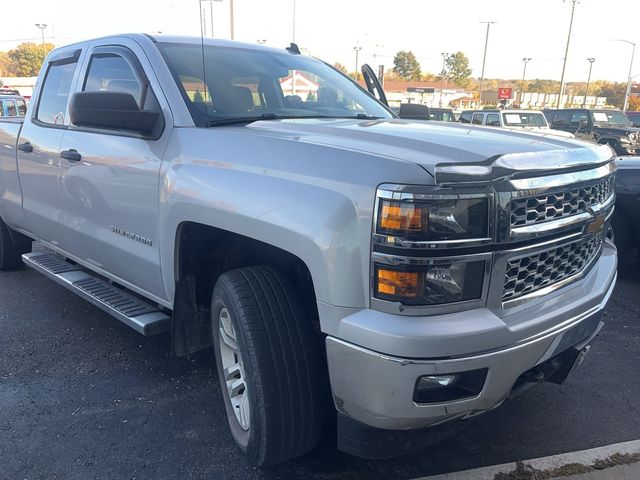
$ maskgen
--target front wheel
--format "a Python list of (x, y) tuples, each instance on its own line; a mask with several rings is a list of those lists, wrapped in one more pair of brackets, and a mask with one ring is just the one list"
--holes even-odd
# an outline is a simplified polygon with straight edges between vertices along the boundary
[(318, 340), (293, 288), (284, 276), (271, 267), (257, 266), (230, 271), (220, 276), (214, 289), (211, 302), (213, 342), (219, 378), (229, 425), (234, 440), (252, 463), (260, 466), (277, 464), (307, 453), (317, 445), (322, 430), (324, 413), (324, 378)]

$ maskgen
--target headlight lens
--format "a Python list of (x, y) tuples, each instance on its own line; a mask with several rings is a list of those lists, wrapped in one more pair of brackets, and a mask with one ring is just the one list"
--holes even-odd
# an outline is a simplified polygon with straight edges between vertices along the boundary
[(408, 267), (402, 268), (383, 265), (376, 265), (375, 280), (375, 296), (383, 300), (394, 301), (410, 305), (435, 305), (458, 302), (480, 298), (482, 294), (485, 266), (485, 261), (454, 262), (443, 260), (424, 267)]
[(629, 134), (628, 137), (631, 142), (635, 142), (636, 141), (638, 137), (637, 133), (633, 133), (633, 132)]
[(378, 208), (377, 233), (390, 236), (394, 236), (413, 241), (445, 241), (471, 239), (482, 239), (488, 237), (488, 197), (479, 198), (434, 198), (426, 200), (400, 200), (380, 199)]

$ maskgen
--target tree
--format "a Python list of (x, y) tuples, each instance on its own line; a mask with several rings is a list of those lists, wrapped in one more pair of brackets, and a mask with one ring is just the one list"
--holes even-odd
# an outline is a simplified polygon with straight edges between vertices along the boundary
[(41, 45), (30, 42), (19, 44), (15, 49), (10, 50), (7, 54), (9, 59), (8, 72), (13, 76), (28, 77), (37, 75), (47, 53), (53, 49), (54, 45), (50, 43), (46, 43)]
[(333, 64), (333, 66), (334, 68), (346, 74), (348, 73), (348, 71), (346, 67), (342, 64), (338, 62), (337, 62)]
[(628, 107), (628, 111), (640, 112), (640, 96), (633, 95), (635, 96), (629, 96)]
[(421, 76), (421, 66), (412, 51), (399, 51), (395, 56), (393, 61), (394, 65), (393, 71), (401, 78), (405, 80), (420, 80)]
[(463, 52), (459, 51), (451, 55), (447, 55), (445, 59), (445, 71), (446, 77), (450, 79), (459, 86), (464, 87), (468, 86), (470, 82), (469, 78), (473, 70), (469, 66), (469, 61)]
[(12, 63), (9, 57), (7, 52), (0, 52), (0, 76), (6, 76), (10, 75), (11, 67), (11, 63)]

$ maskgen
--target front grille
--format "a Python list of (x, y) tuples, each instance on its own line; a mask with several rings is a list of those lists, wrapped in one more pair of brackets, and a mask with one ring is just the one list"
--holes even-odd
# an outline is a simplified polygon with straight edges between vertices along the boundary
[(535, 196), (515, 198), (510, 201), (510, 223), (512, 228), (530, 225), (582, 213), (591, 207), (608, 199), (613, 191), (613, 177), (609, 177), (591, 185), (573, 189), (569, 191), (559, 190), (551, 193)]
[(508, 261), (502, 300), (507, 301), (536, 291), (561, 281), (581, 272), (599, 252), (602, 245), (602, 237), (598, 235), (589, 239), (576, 242), (524, 257)]

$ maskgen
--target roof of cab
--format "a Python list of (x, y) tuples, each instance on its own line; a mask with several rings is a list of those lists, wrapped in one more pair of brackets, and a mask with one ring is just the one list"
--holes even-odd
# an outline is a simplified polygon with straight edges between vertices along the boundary
[(276, 48), (258, 44), (248, 43), (230, 40), (203, 37), (166, 35), (162, 34), (154, 35), (142, 33), (129, 33), (127, 34), (120, 34), (94, 38), (59, 47), (54, 50), (65, 49), (72, 47), (82, 47), (93, 41), (110, 41), (119, 38), (126, 38), (134, 40), (141, 44), (151, 41), (155, 43), (167, 43), (197, 45), (231, 47), (282, 53), (286, 51), (285, 48)]

